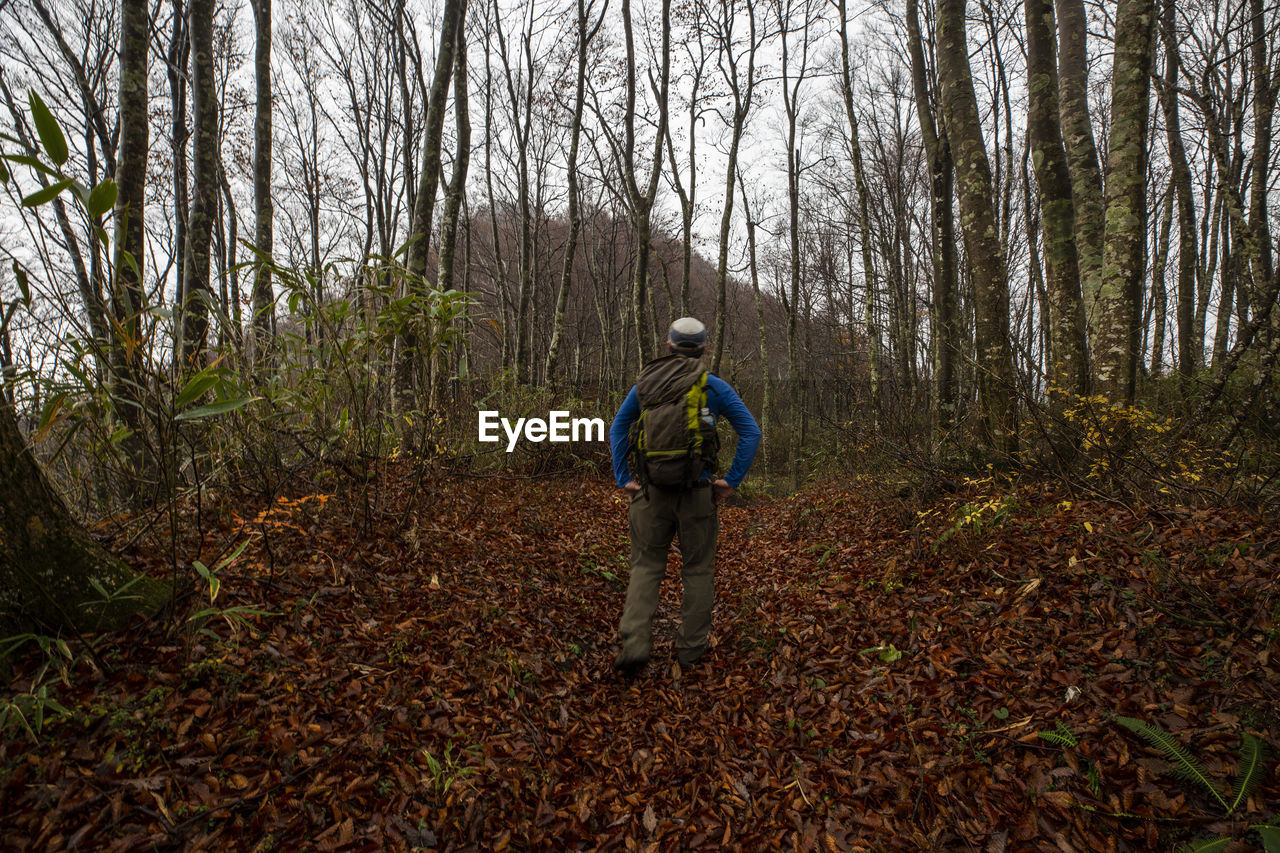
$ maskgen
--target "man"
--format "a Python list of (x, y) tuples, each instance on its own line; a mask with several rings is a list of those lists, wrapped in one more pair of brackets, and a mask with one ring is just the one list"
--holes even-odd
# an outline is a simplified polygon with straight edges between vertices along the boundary
[[(714, 594), (714, 563), (718, 529), (717, 505), (734, 492), (748, 472), (761, 438), (760, 428), (736, 392), (724, 380), (703, 371), (699, 360), (706, 346), (707, 329), (699, 320), (687, 317), (672, 322), (667, 340), (669, 355), (648, 363), (619, 409), (609, 432), (615, 479), (631, 498), (629, 513), (631, 542), (630, 579), (620, 628), (622, 648), (613, 665), (628, 677), (637, 674), (649, 661), (652, 642), (652, 621), (672, 539), (679, 532), (683, 591), (681, 622), (675, 645), (676, 658), (685, 669), (697, 663), (707, 651)], [(732, 465), (723, 479), (715, 479), (715, 421), (723, 414), (739, 437)], [(675, 450), (657, 449), (666, 411), (673, 412), (667, 432), (678, 431), (667, 444)]]

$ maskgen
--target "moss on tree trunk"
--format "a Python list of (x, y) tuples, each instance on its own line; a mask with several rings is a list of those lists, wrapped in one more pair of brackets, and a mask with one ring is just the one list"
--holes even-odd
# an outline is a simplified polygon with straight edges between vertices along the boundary
[[(74, 517), (38, 467), (19, 430), (14, 413), (7, 403), (0, 402), (0, 471), (5, 472), (0, 489), (0, 630), (11, 632), (38, 629), (70, 628), (82, 631), (119, 628), (134, 612), (152, 613), (166, 600), (167, 588), (158, 581), (135, 573), (128, 565), (106, 551)], [(95, 582), (113, 596), (108, 603), (94, 586)]]
[(1122, 0), (1117, 7), (1110, 138), (1108, 143), (1104, 260), (1101, 283), (1097, 296), (1098, 331), (1095, 352), (1097, 391), (1113, 402), (1132, 403), (1135, 389), (1140, 313), (1145, 265), (1147, 211), (1146, 206), (1147, 146), (1151, 57), (1151, 42), (1154, 32), (1155, 10), (1153, 0)]

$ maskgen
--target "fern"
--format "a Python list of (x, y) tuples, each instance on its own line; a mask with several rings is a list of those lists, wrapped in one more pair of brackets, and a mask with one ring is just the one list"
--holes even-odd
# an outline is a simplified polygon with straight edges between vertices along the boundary
[(1231, 842), (1231, 838), (1220, 838), (1203, 839), (1185, 844), (1176, 848), (1176, 853), (1222, 853)]
[(1280, 826), (1277, 822), (1280, 818), (1274, 818), (1269, 822), (1265, 824), (1251, 825), (1250, 829), (1257, 831), (1262, 841), (1263, 847), (1266, 853), (1280, 853)]
[(1055, 731), (1037, 731), (1038, 736), (1049, 743), (1064, 748), (1076, 748), (1079, 744), (1079, 738), (1073, 730), (1058, 719), (1055, 723)]
[(1146, 722), (1133, 718), (1120, 716), (1116, 718), (1116, 722), (1140, 736), (1159, 749), (1174, 765), (1174, 773), (1181, 778), (1198, 783), (1214, 797), (1225, 812), (1229, 806), (1216, 786), (1211, 782), (1203, 768), (1169, 733)]
[(1241, 747), (1238, 776), (1233, 789), (1233, 799), (1227, 811), (1228, 816), (1244, 803), (1260, 782), (1263, 776), (1263, 765), (1265, 757), (1265, 748), (1261, 741), (1253, 735), (1246, 732), (1243, 736)]

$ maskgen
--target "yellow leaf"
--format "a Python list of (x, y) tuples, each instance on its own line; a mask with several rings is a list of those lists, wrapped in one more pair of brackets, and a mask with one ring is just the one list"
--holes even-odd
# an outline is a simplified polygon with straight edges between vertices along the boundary
[(1084, 526), (1087, 531), (1092, 534), (1094, 529), (1089, 521), (1084, 522)]

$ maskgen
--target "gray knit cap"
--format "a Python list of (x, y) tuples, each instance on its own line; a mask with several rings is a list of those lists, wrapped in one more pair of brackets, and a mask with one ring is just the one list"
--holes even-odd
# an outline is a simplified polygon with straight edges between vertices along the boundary
[(707, 329), (701, 321), (691, 317), (684, 317), (676, 320), (671, 324), (668, 339), (673, 349), (683, 353), (698, 353), (705, 347), (707, 340)]

